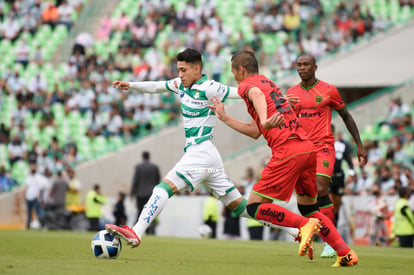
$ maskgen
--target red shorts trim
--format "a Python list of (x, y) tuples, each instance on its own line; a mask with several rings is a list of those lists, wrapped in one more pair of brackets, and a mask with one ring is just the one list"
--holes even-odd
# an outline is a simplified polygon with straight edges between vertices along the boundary
[(297, 195), (306, 195), (312, 198), (316, 198), (317, 194), (316, 181), (316, 154), (314, 145), (309, 141), (304, 141), (297, 139), (289, 139), (282, 145), (272, 151), (273, 156), (263, 171), (260, 179), (253, 187), (253, 192), (259, 195), (273, 200), (288, 201), (295, 189)]
[(335, 149), (333, 144), (316, 144), (315, 146), (317, 150), (316, 161), (316, 174), (319, 176), (324, 176), (330, 178), (333, 174), (334, 167), (335, 161)]

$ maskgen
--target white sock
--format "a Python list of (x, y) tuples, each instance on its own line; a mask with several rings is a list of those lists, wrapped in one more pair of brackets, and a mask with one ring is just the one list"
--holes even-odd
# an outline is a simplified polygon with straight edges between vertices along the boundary
[(136, 224), (132, 228), (139, 238), (141, 239), (144, 234), (146, 230), (152, 223), (155, 219), (163, 210), (169, 198), (167, 191), (162, 188), (154, 187), (153, 192), (150, 198), (144, 207), (142, 211)]
[(299, 233), (299, 229), (292, 227), (287, 227), (276, 225), (266, 221), (262, 220), (258, 220), (258, 222), (259, 222), (274, 229), (278, 229), (283, 231), (289, 234), (292, 238), (292, 240), (295, 240)]

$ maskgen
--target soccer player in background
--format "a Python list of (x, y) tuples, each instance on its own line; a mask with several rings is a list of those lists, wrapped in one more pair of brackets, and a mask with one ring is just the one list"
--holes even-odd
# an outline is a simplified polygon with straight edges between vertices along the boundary
[[(231, 70), (238, 85), (238, 93), (246, 103), (247, 109), (252, 118), (251, 122), (242, 122), (235, 119), (225, 113), (224, 106), (219, 99), (213, 99), (214, 106), (209, 107), (215, 112), (217, 117), (230, 127), (241, 133), (256, 139), (263, 135), (272, 151), (272, 158), (264, 169), (258, 182), (254, 184), (253, 188), (248, 200), (246, 209), (251, 216), (259, 220), (276, 219), (284, 226), (292, 226), (305, 223), (308, 216), (312, 220), (319, 220), (321, 227), (320, 237), (334, 247), (338, 254), (337, 260), (333, 267), (357, 265), (358, 261), (356, 253), (348, 247), (329, 218), (320, 212), (316, 199), (317, 195), (316, 178), (316, 148), (308, 138), (305, 132), (300, 126), (296, 115), (291, 106), (273, 81), (258, 73), (258, 62), (253, 53), (248, 51), (241, 51), (232, 56)], [(298, 208), (303, 216), (298, 215), (272, 202), (276, 200), (288, 202), (294, 190), (296, 191)], [(306, 229), (312, 231), (311, 236), (319, 230), (319, 221), (315, 227)]]
[[(237, 216), (251, 218), (246, 211), (246, 201), (242, 196), (230, 179), (226, 176), (220, 154), (212, 142), (213, 132), (216, 122), (216, 117), (209, 107), (212, 97), (223, 102), (228, 98), (239, 98), (236, 88), (227, 86), (209, 79), (202, 72), (202, 58), (200, 53), (193, 49), (187, 49), (176, 55), (179, 77), (168, 81), (160, 81), (128, 82), (115, 80), (113, 86), (120, 89), (127, 90), (131, 88), (144, 93), (153, 93), (170, 92), (178, 94), (180, 98), (186, 139), (185, 154), (167, 174), (160, 184), (154, 187), (150, 198), (141, 213), (136, 224), (131, 228), (124, 226), (120, 227), (109, 223), (105, 225), (106, 230), (112, 234), (124, 240), (132, 247), (136, 247), (140, 244), (145, 231), (165, 207), (169, 198), (180, 191), (187, 190), (193, 191), (202, 182), (208, 190)], [(320, 221), (301, 217), (300, 222), (287, 225), (301, 230), (301, 240), (299, 248), (301, 257), (314, 249), (312, 241), (313, 232), (310, 228), (318, 227)], [(273, 216), (263, 216), (263, 220), (276, 225), (286, 225)]]
[(352, 150), (350, 146), (347, 142), (343, 140), (342, 133), (339, 132), (335, 134), (335, 127), (332, 123), (331, 129), (334, 136), (336, 134), (336, 138), (334, 143), (335, 153), (335, 161), (331, 184), (330, 184), (329, 188), (329, 195), (334, 207), (335, 225), (338, 219), (338, 215), (341, 204), (341, 200), (344, 193), (345, 183), (345, 173), (342, 166), (344, 160), (347, 164), (349, 169), (348, 172), (351, 175), (355, 175), (354, 166), (352, 160)]
[[(287, 95), (298, 98), (298, 103), (292, 104), (297, 115), (300, 123), (317, 149), (317, 155), (316, 170), (317, 176), (318, 204), (322, 213), (329, 217), (335, 225), (335, 220), (334, 207), (329, 196), (329, 186), (334, 167), (335, 159), (334, 137), (331, 131), (331, 123), (332, 111), (336, 110), (342, 119), (357, 145), (357, 153), (360, 165), (363, 166), (367, 163), (367, 153), (361, 141), (357, 126), (352, 116), (348, 110), (337, 89), (332, 85), (322, 81), (316, 78), (315, 73), (317, 69), (315, 58), (309, 54), (303, 54), (297, 59), (296, 66), (298, 74), (301, 79), (300, 83), (288, 89)], [(324, 249), (321, 254), (321, 257), (335, 257), (335, 251), (329, 245), (325, 245)]]

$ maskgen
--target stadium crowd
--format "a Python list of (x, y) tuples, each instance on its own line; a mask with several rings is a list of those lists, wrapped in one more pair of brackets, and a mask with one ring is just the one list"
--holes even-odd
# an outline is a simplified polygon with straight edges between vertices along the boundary
[[(177, 75), (174, 57), (177, 51), (186, 47), (192, 47), (202, 52), (206, 63), (205, 72), (217, 80), (230, 81), (227, 63), (230, 54), (246, 46), (257, 53), (265, 67), (269, 67), (271, 72), (290, 72), (298, 55), (304, 52), (308, 52), (319, 58), (352, 45), (360, 39), (388, 29), (399, 21), (372, 11), (370, 6), (337, 1), (338, 5), (327, 7), (325, 1), (314, 0), (278, 1), (246, 1), (237, 6), (242, 14), (236, 18), (230, 14), (234, 11), (222, 1), (207, 0), (182, 2), (180, 7), (175, 1), (128, 1), (130, 6), (121, 7), (124, 0), (119, 3), (118, 13), (106, 14), (101, 17), (99, 26), (94, 34), (79, 33), (73, 47), (73, 51), (63, 65), (59, 79), (53, 73), (54, 69), (46, 59), (41, 44), (30, 48), (29, 42), (47, 24), (53, 33), (58, 31), (60, 25), (72, 30), (76, 20), (89, 4), (87, 0), (63, 0), (51, 1), (29, 0), (9, 0), (0, 2), (0, 46), (13, 45), (8, 49), (14, 52), (15, 60), (6, 67), (2, 66), (0, 83), (1, 97), (0, 151), (1, 175), (8, 179), (1, 181), (1, 192), (10, 190), (17, 184), (22, 183), (30, 163), (37, 163), (40, 174), (49, 169), (53, 175), (62, 170), (73, 168), (77, 163), (96, 157), (150, 132), (153, 127), (175, 121), (180, 109), (174, 95), (142, 95), (138, 93), (123, 93), (110, 85), (114, 79), (134, 81), (171, 79)], [(387, 154), (397, 162), (400, 156), (398, 145), (412, 144), (412, 136), (404, 135), (403, 143), (394, 137), (385, 142), (396, 152)], [(412, 1), (400, 1), (401, 6), (412, 8)], [(367, 144), (372, 159), (375, 152), (375, 145)], [(380, 160), (390, 166), (393, 162), (388, 157)], [(37, 69), (31, 74), (27, 74), (34, 63)], [(407, 166), (402, 170), (409, 174)]]

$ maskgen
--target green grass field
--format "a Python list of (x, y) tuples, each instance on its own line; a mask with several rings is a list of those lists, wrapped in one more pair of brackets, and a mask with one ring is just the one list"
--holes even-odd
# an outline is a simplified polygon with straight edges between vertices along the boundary
[[(119, 257), (115, 260), (97, 259), (93, 256), (90, 247), (90, 243), (94, 234), (89, 232), (44, 231), (0, 231), (0, 274), (120, 274), (124, 275), (137, 274), (275, 274), (375, 274), (414, 274), (414, 249), (370, 247), (353, 247), (359, 257), (359, 265), (351, 268), (330, 268), (335, 259), (323, 259), (316, 257), (312, 262), (305, 257), (298, 257), (297, 243), (278, 242), (236, 241), (153, 237), (147, 235), (139, 248), (133, 249), (125, 245)], [(322, 248), (322, 244), (316, 242), (315, 247), (318, 256)]]

